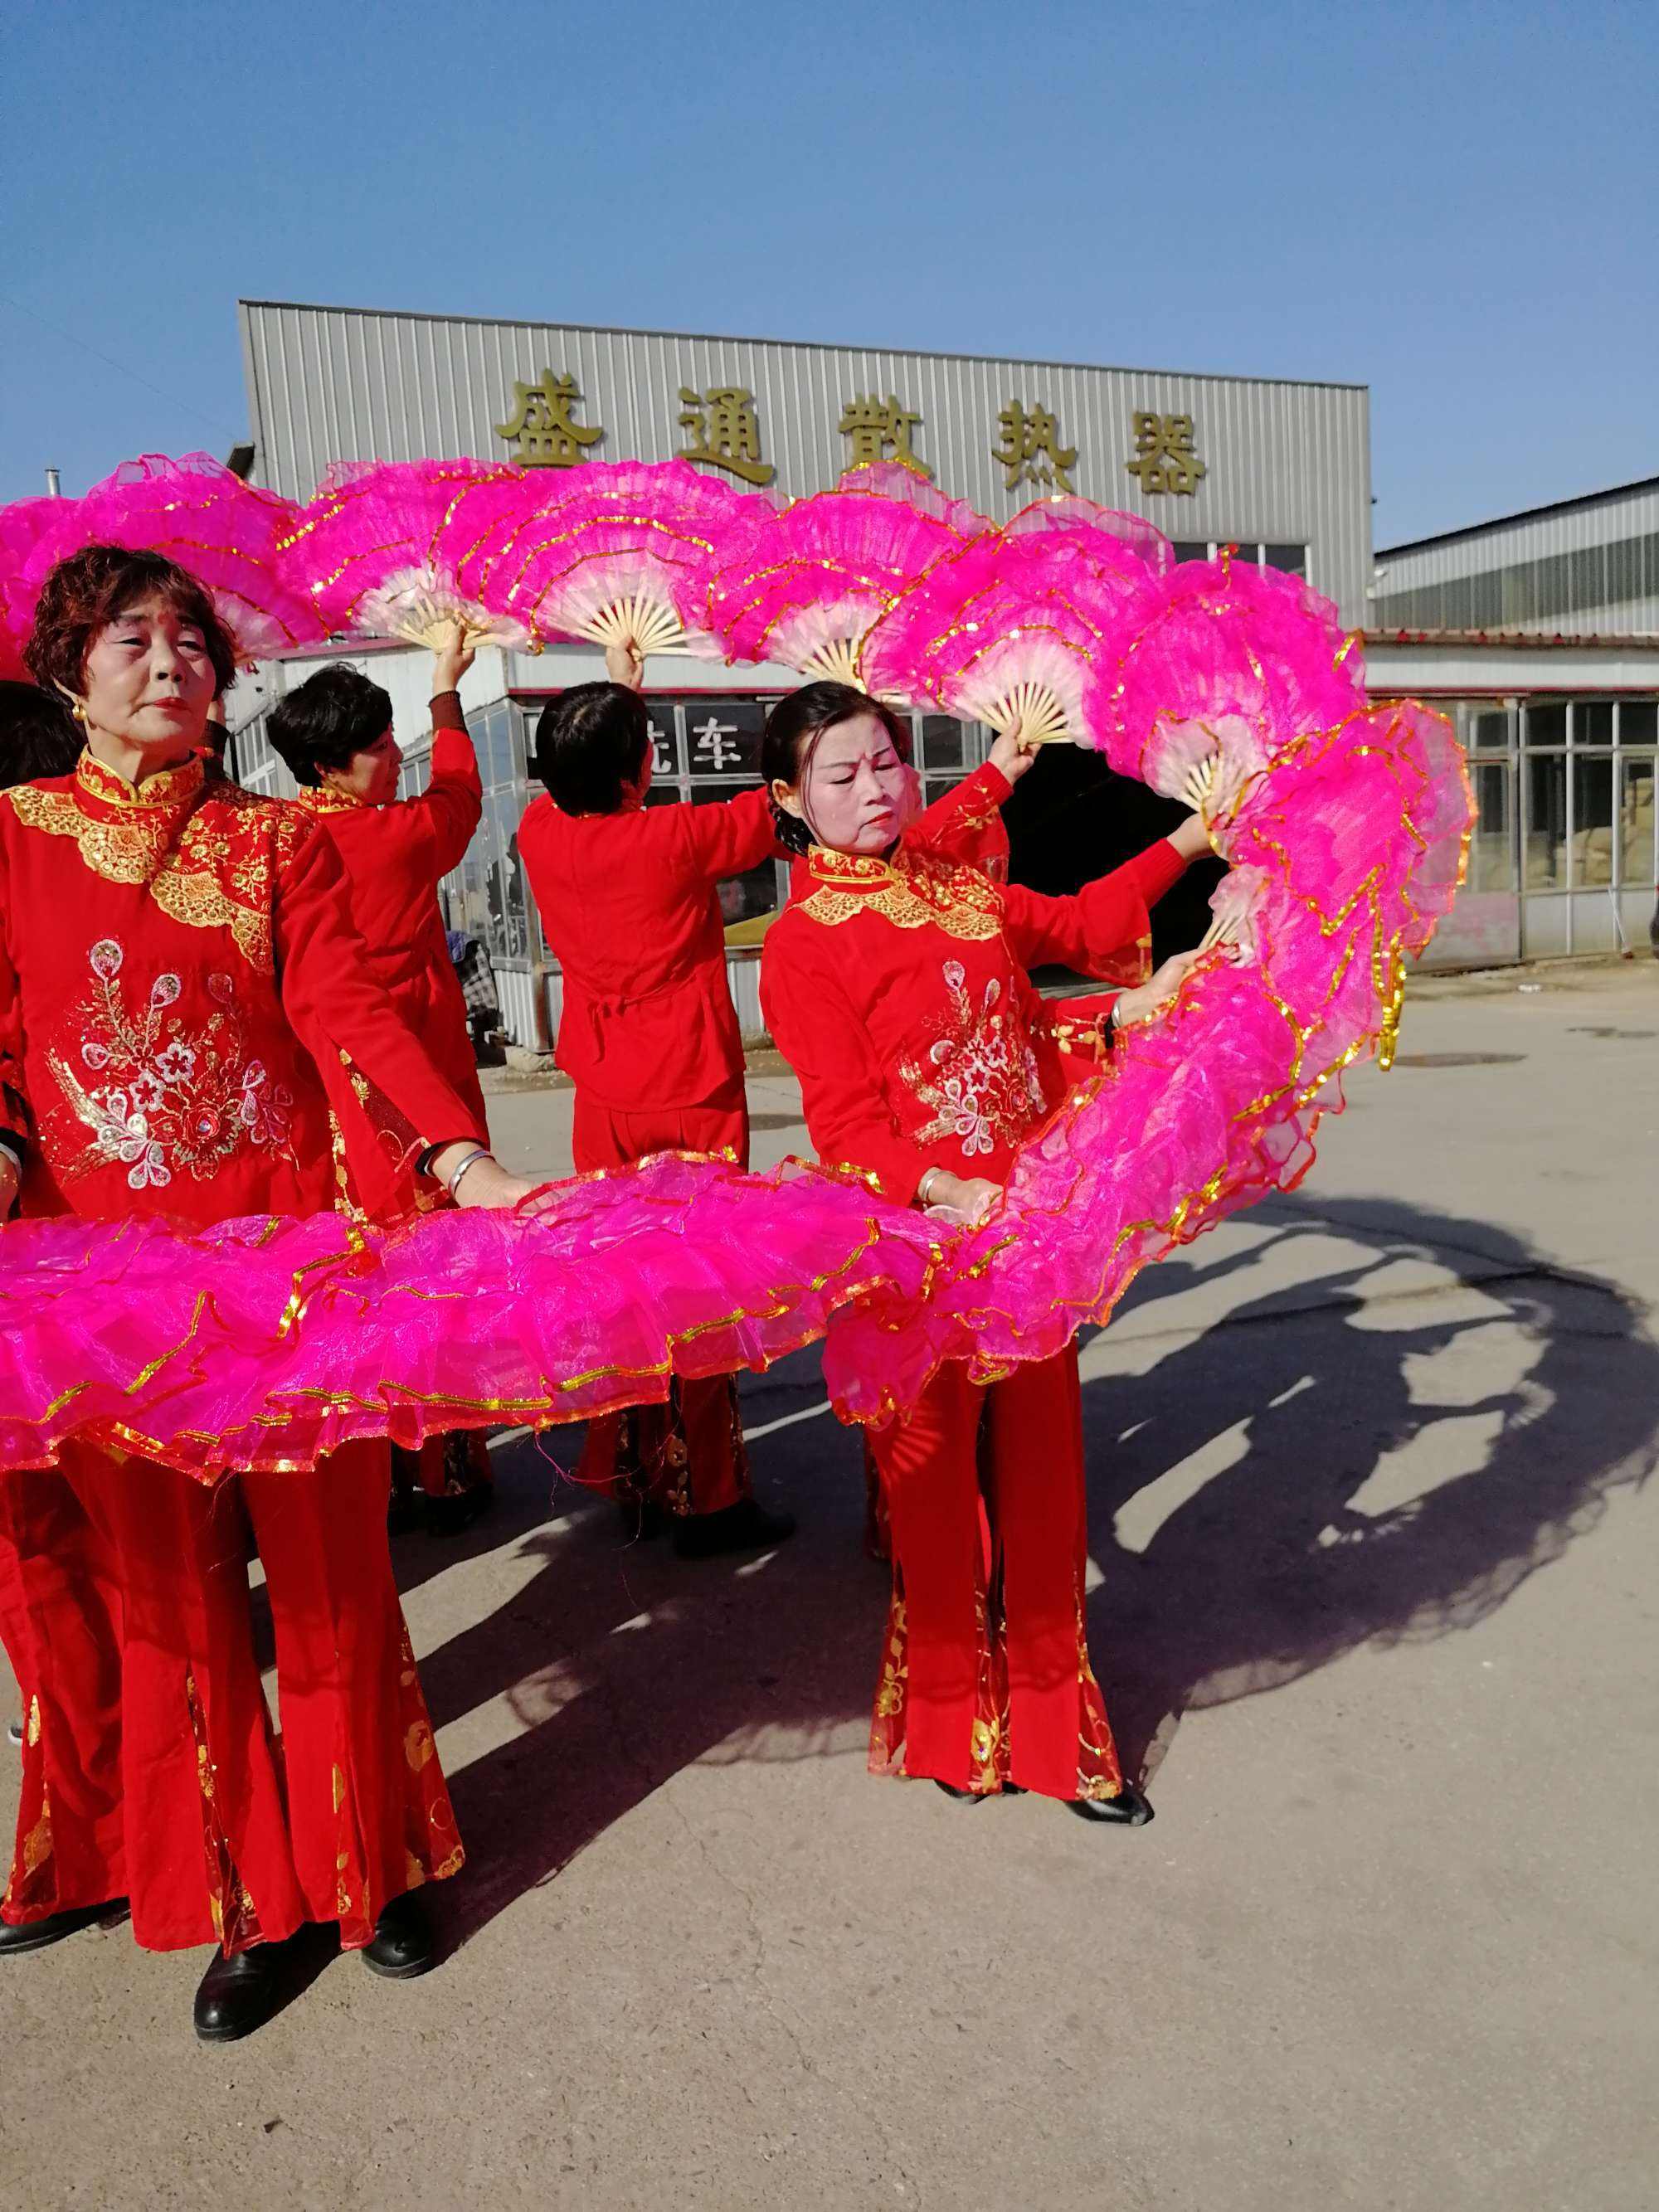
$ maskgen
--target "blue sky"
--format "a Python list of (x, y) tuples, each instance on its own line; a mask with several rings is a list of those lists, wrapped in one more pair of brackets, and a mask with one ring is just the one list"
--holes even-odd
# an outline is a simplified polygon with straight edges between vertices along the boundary
[(1395, 4), (1041, 4), (1041, 0), (816, 6), (611, 4), (192, 5), (11, 0), (0, 48), (8, 94), (0, 168), (9, 217), (0, 267), (0, 499), (36, 492), (51, 462), (76, 491), (133, 452), (228, 449), (246, 428), (234, 301), (241, 295), (1368, 382), (1379, 544), (1659, 471), (1658, 9), (1650, 5)]

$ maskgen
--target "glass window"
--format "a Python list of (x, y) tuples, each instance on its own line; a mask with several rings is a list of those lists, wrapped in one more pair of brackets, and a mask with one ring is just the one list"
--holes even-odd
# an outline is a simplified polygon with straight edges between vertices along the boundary
[(1577, 701), (1572, 707), (1572, 742), (1578, 746), (1611, 746), (1613, 740), (1613, 703), (1611, 700)]
[(1529, 756), (1525, 762), (1528, 811), (1525, 860), (1525, 882), (1528, 890), (1564, 889), (1567, 882), (1567, 764), (1564, 755), (1539, 755)]
[(1264, 562), (1267, 567), (1296, 576), (1306, 577), (1308, 550), (1305, 545), (1269, 544), (1263, 548)]
[(653, 757), (653, 778), (673, 776), (683, 773), (673, 701), (653, 699), (647, 702)]
[(1646, 889), (1650, 884), (1659, 884), (1659, 861), (1656, 860), (1655, 836), (1656, 764), (1653, 758), (1627, 757), (1621, 763), (1622, 779), (1620, 805), (1620, 882), (1626, 888)]
[(678, 783), (672, 780), (653, 780), (646, 793), (645, 803), (647, 806), (681, 803), (684, 795)]
[(968, 734), (966, 726), (953, 717), (925, 714), (920, 719), (922, 742), (918, 763), (928, 771), (963, 766), (968, 757), (967, 746)]
[(1172, 541), (1172, 550), (1177, 562), (1204, 561), (1209, 557), (1209, 541)]
[[(1255, 567), (1261, 566), (1261, 547), (1258, 542), (1239, 542), (1232, 556), (1239, 563)], [(1218, 553), (1229, 541), (1224, 539), (1218, 541)]]
[(1579, 887), (1598, 887), (1610, 884), (1613, 878), (1613, 763), (1611, 757), (1591, 755), (1576, 758), (1573, 763), (1573, 883)]
[(1565, 704), (1541, 701), (1527, 702), (1525, 714), (1524, 742), (1529, 747), (1564, 746), (1567, 740), (1567, 711)]
[(1465, 710), (1468, 720), (1464, 741), (1478, 750), (1509, 750), (1514, 744), (1515, 711), (1505, 702), (1469, 702)]
[(1659, 737), (1659, 706), (1650, 701), (1622, 701), (1619, 708), (1619, 739), (1622, 745), (1653, 746)]
[(1514, 799), (1514, 769), (1509, 762), (1477, 762), (1471, 771), (1478, 812), (1469, 854), (1468, 887), (1471, 891), (1515, 891), (1516, 884)]

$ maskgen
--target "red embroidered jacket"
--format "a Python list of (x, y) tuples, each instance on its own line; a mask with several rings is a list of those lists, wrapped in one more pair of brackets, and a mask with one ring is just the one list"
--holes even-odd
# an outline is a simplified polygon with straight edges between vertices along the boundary
[(1073, 897), (1056, 898), (992, 882), (983, 871), (918, 839), (909, 831), (890, 860), (834, 854), (818, 847), (794, 865), (789, 903), (766, 938), (760, 993), (769, 1031), (800, 1079), (808, 1128), (820, 1158), (872, 1174), (889, 1198), (909, 1203), (927, 1169), (1002, 1180), (1018, 1145), (1060, 1100), (1067, 1081), (1057, 1028), (1073, 1025), (1079, 1002), (1060, 1001), (1066, 1020), (1056, 1025), (1028, 978), (1028, 968), (1053, 961), (1119, 984), (1144, 979), (1150, 944), (1149, 907), (1182, 875), (1185, 864), (1167, 839)]
[(433, 738), (429, 785), (420, 795), (376, 807), (325, 787), (302, 791), (297, 804), (320, 820), (333, 841), (349, 880), (352, 917), (368, 950), (369, 971), (384, 988), (404, 1022), (423, 1042), (442, 1074), (482, 1127), (485, 1114), (461, 987), (449, 953), (435, 886), (465, 856), (482, 815), (483, 795), (476, 755), (455, 691), (432, 700)]
[(22, 1156), (25, 1210), (106, 1217), (155, 1212), (202, 1223), (250, 1212), (319, 1211), (337, 1199), (331, 1109), (341, 1131), (357, 1200), (372, 1212), (404, 1210), (413, 1197), (411, 1164), (425, 1145), (484, 1136), (480, 1121), (443, 1079), (371, 975), (333, 842), (300, 810), (204, 777), (196, 760), (132, 785), (84, 752), (73, 775), (0, 793), (0, 1131)]

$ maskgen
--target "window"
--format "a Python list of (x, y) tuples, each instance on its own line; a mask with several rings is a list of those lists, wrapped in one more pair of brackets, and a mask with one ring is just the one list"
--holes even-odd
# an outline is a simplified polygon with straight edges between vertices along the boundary
[(1614, 702), (1610, 700), (1577, 701), (1572, 706), (1572, 743), (1578, 747), (1610, 747), (1613, 741)]
[(1263, 564), (1268, 568), (1300, 577), (1305, 577), (1307, 571), (1307, 549), (1305, 545), (1268, 543), (1262, 547)]
[(1516, 872), (1513, 764), (1506, 761), (1479, 761), (1473, 766), (1472, 779), (1478, 814), (1470, 847), (1467, 884), (1471, 892), (1513, 892), (1516, 889)]
[(1567, 823), (1567, 765), (1565, 755), (1532, 755), (1526, 760), (1527, 829), (1525, 852), (1525, 887), (1529, 890), (1565, 889), (1568, 880)]
[(1655, 812), (1656, 764), (1653, 757), (1626, 757), (1620, 763), (1621, 780), (1619, 826), (1619, 878), (1625, 887), (1645, 890), (1650, 884), (1659, 888), (1659, 857), (1656, 856)]
[(1611, 757), (1591, 754), (1576, 757), (1572, 763), (1573, 791), (1572, 882), (1577, 888), (1608, 886), (1613, 882), (1613, 803), (1614, 766)]

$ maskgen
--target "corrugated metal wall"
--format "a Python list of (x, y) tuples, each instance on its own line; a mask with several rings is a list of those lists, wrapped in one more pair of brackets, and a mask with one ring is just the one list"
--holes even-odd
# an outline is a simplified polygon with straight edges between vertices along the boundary
[[(307, 497), (327, 463), (338, 458), (514, 457), (497, 428), (513, 415), (515, 382), (535, 383), (547, 368), (574, 377), (580, 396), (574, 419), (605, 428), (594, 458), (667, 459), (686, 445), (679, 390), (736, 384), (755, 395), (763, 458), (775, 465), (777, 488), (795, 496), (832, 485), (851, 457), (839, 423), (848, 399), (892, 395), (918, 416), (914, 449), (944, 489), (1002, 520), (1043, 492), (1041, 484), (1009, 489), (994, 453), (1001, 438), (998, 413), (1013, 399), (1055, 416), (1058, 444), (1075, 448), (1074, 489), (1104, 505), (1144, 514), (1174, 539), (1255, 539), (1310, 546), (1310, 578), (1354, 623), (1361, 620), (1370, 572), (1369, 395), (1363, 386), (1280, 382), (708, 337), (243, 302), (240, 309), (258, 478), (292, 497)], [(1127, 465), (1136, 454), (1132, 418), (1137, 410), (1190, 415), (1206, 474), (1191, 495), (1145, 494)]]
[(1497, 629), (1528, 635), (1653, 635), (1659, 633), (1659, 483), (1648, 483), (1548, 511), (1378, 554), (1370, 624), (1381, 629)]

